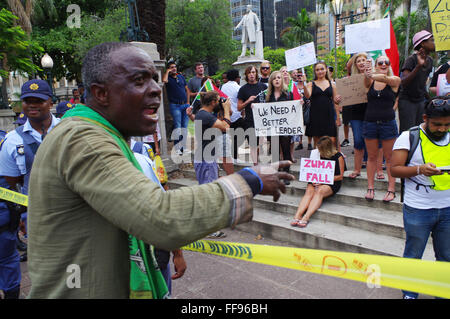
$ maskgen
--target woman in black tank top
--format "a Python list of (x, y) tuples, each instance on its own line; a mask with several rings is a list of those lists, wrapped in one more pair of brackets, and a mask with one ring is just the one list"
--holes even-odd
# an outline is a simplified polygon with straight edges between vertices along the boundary
[(397, 92), (401, 82), (400, 78), (393, 75), (389, 59), (385, 56), (379, 56), (375, 62), (375, 72), (372, 71), (371, 61), (369, 61), (365, 72), (365, 86), (369, 89), (368, 94), (368, 102), (365, 116), (363, 124), (363, 134), (368, 154), (367, 170), (368, 188), (365, 198), (369, 201), (374, 200), (374, 181), (379, 141), (382, 143), (383, 154), (386, 161), (386, 169), (388, 176), (388, 189), (382, 201), (389, 202), (395, 198), (395, 178), (393, 178), (390, 171), (392, 150), (395, 141), (398, 135), (398, 131), (395, 117), (394, 106)]
[(314, 137), (313, 138), (315, 146), (320, 138), (323, 136), (330, 136), (334, 143), (336, 143), (337, 130), (337, 126), (340, 126), (340, 118), (335, 116), (340, 113), (337, 106), (334, 102), (336, 97), (336, 86), (332, 83), (328, 72), (328, 68), (325, 62), (319, 62), (314, 65), (314, 81), (307, 83), (304, 89), (304, 94), (306, 98), (310, 99), (311, 103), (310, 114), (310, 121), (307, 127), (305, 135)]

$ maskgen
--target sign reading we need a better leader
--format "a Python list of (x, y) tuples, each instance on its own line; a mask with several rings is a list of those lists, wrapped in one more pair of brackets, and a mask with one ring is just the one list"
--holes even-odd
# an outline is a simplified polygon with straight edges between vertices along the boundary
[(335, 161), (317, 159), (307, 158), (301, 158), (299, 179), (300, 181), (307, 182), (334, 185)]
[(253, 103), (252, 106), (256, 136), (272, 136), (295, 135), (304, 135), (303, 126), (303, 113), (301, 100), (295, 100), (291, 101), (276, 102), (260, 103)]

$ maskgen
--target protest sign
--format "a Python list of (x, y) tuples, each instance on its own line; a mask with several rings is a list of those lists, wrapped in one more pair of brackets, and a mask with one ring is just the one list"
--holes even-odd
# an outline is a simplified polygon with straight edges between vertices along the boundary
[(450, 50), (450, 13), (448, 0), (428, 0), (431, 21), (432, 27), (432, 31), (434, 38), (436, 49), (436, 51), (445, 51)]
[(345, 40), (346, 54), (351, 54), (355, 53), (372, 51), (390, 49), (390, 18), (376, 20), (360, 23), (345, 25)]
[(450, 83), (447, 81), (446, 74), (441, 74), (438, 76), (437, 83), (437, 96), (444, 96), (450, 94)]
[(267, 103), (253, 103), (252, 105), (256, 136), (266, 136), (289, 135), (303, 135), (303, 114), (301, 102), (299, 99), (294, 101), (273, 102)]
[(290, 71), (308, 66), (316, 63), (317, 62), (314, 44), (314, 42), (311, 42), (304, 45), (285, 51), (285, 55), (287, 70)]
[(338, 104), (341, 106), (345, 106), (358, 104), (363, 103), (367, 103), (367, 90), (364, 84), (364, 74), (357, 74), (351, 76), (340, 79), (336, 79), (336, 90), (341, 96), (341, 102)]
[(305, 182), (334, 185), (335, 161), (324, 160), (307, 158), (301, 158), (299, 180)]

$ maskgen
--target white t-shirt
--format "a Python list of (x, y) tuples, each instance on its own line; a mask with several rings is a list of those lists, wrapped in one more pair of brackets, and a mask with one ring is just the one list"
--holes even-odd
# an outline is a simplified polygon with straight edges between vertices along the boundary
[[(423, 175), (420, 175), (405, 179), (405, 185), (404, 204), (414, 208), (422, 209), (439, 208), (445, 208), (450, 206), (450, 190), (438, 191), (428, 187), (419, 186), (418, 190), (416, 189), (417, 185), (414, 181), (423, 185), (433, 185), (431, 178)], [(409, 135), (409, 131), (404, 131), (398, 138), (393, 146), (393, 150), (403, 149), (410, 150)], [(408, 166), (415, 166), (424, 164), (422, 155), (421, 144), (419, 143), (414, 153)], [(447, 145), (450, 140), (450, 133), (447, 133), (446, 137), (440, 141), (435, 143), (438, 145)]]
[(230, 117), (230, 122), (234, 122), (240, 118), (241, 118), (241, 112), (237, 110), (237, 108), (238, 98), (237, 98), (240, 87), (238, 83), (234, 81), (228, 81), (228, 82), (222, 85), (221, 91), (225, 94), (230, 98), (231, 105), (231, 109), (232, 113)]
[(440, 96), (445, 96), (449, 94), (450, 94), (450, 83), (447, 82), (446, 74), (444, 73), (445, 74), (441, 74), (438, 76), (437, 85), (437, 95)]

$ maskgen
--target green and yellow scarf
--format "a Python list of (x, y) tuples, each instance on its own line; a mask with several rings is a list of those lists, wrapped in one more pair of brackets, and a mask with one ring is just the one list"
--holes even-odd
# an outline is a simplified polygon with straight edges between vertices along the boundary
[[(153, 246), (147, 244), (131, 235), (129, 235), (130, 273), (130, 299), (160, 299), (167, 298), (169, 295), (167, 286), (156, 261), (153, 250)], [(74, 108), (67, 111), (62, 118), (76, 117), (104, 128), (115, 140), (125, 156), (138, 170), (142, 170), (127, 142), (118, 130), (99, 114), (90, 108), (84, 105), (78, 104)]]

